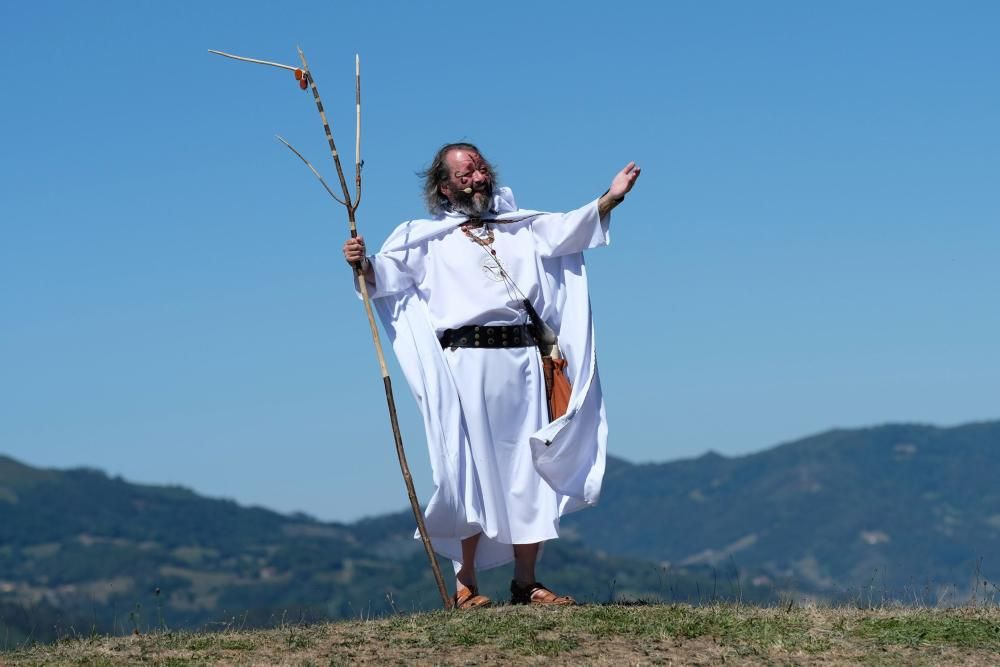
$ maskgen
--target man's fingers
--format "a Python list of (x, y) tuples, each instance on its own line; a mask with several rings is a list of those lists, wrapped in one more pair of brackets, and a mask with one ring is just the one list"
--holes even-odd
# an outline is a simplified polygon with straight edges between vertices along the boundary
[(346, 239), (343, 249), (343, 253), (346, 261), (351, 264), (355, 264), (364, 260), (365, 256), (365, 246), (363, 237), (359, 236), (357, 237)]

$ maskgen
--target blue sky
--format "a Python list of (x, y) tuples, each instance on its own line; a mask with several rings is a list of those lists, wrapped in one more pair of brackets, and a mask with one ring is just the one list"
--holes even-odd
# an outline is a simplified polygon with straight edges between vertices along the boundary
[[(306, 51), (343, 153), (353, 155), (353, 57), (360, 52), (363, 74), (365, 190), (358, 226), (374, 246), (400, 221), (421, 215), (416, 173), (443, 142), (464, 138), (479, 143), (526, 208), (573, 209), (603, 192), (614, 173), (632, 158), (644, 167), (638, 187), (614, 214), (612, 246), (588, 256), (612, 454), (634, 461), (665, 461), (713, 450), (738, 455), (826, 429), (899, 421), (951, 424), (1000, 417), (1000, 311), (995, 304), (1000, 278), (1000, 77), (1000, 5), (992, 2), (733, 2), (666, 3), (314, 3), (281, 9), (273, 2), (0, 3), (0, 119), (5, 134), (0, 166), (0, 452), (41, 467), (94, 466), (139, 482), (184, 484), (206, 494), (340, 521), (406, 507), (368, 327), (340, 255), (347, 220), (298, 161), (273, 138), (280, 132), (335, 181), (314, 106), (286, 72), (211, 57), (210, 48), (294, 64), (297, 43)], [(422, 426), (399, 370), (393, 367), (404, 438), (422, 499), (431, 491)]]

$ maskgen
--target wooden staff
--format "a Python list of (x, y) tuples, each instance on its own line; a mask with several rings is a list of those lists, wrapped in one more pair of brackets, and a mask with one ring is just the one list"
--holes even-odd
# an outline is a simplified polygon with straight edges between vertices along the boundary
[[(297, 155), (310, 169), (331, 196), (345, 207), (347, 211), (351, 238), (357, 237), (355, 214), (361, 199), (361, 179), (362, 162), (360, 156), (360, 114), (361, 108), (359, 55), (355, 60), (356, 125), (355, 196), (353, 202), (347, 184), (339, 156), (317, 87), (303, 52), (299, 47), (298, 52), (302, 64), (300, 68), (273, 62), (237, 56), (219, 51), (209, 50), (211, 53), (247, 62), (267, 65), (293, 71), (297, 79), (310, 87), (321, 119), (340, 182), (343, 200), (336, 196), (319, 173), (300, 152), (279, 136), (278, 139)], [(452, 603), (429, 538), (406, 459), (400, 431), (391, 383), (362, 268), (360, 261), (354, 268), (355, 277), (361, 293), (375, 348), (384, 387), (397, 455), (415, 520), (445, 608), (450, 610)]]

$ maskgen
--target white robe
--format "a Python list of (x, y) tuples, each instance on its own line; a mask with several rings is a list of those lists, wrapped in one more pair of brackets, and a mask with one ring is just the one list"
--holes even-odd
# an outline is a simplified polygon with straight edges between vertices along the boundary
[(493, 201), (495, 241), (492, 246), (501, 264), (557, 335), (573, 389), (566, 415), (548, 423), (540, 357), (536, 347), (492, 349), (442, 349), (437, 336), (446, 329), (472, 324), (522, 324), (527, 322), (519, 294), (508, 290), (486, 250), (466, 237), (458, 227), (467, 217), (450, 214), (431, 220), (413, 220), (400, 225), (371, 260), (377, 287), (369, 292), (424, 419), (435, 490), (425, 510), (425, 521), (435, 551), (461, 565), (461, 540), (482, 532), (474, 563), (479, 570), (499, 566), (513, 559), (512, 544), (533, 543), (558, 537), (559, 517), (598, 502), (605, 464), (607, 425), (598, 375), (583, 250), (608, 244), (609, 216), (600, 219), (596, 201), (565, 215), (518, 210), (509, 189), (500, 188)]

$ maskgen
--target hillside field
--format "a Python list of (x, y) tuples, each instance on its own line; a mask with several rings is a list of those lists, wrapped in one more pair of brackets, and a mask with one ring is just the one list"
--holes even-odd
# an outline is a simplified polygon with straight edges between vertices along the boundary
[(310, 625), (291, 624), (269, 630), (242, 630), (238, 621), (214, 633), (167, 632), (117, 637), (67, 637), (52, 645), (25, 646), (0, 654), (0, 664), (15, 666), (77, 664), (94, 665), (309, 665), (388, 664), (707, 665), (730, 664), (904, 665), (939, 664), (994, 665), (1000, 658), (1000, 608), (972, 607), (937, 610), (926, 608), (768, 607), (728, 604), (700, 606), (678, 605), (607, 605), (560, 608), (499, 607), (463, 612), (430, 612)]

